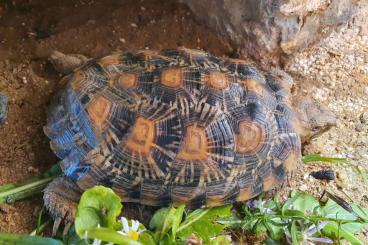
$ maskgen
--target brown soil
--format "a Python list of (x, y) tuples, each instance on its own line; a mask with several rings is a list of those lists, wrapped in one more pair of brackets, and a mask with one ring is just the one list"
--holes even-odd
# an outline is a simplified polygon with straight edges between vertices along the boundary
[[(57, 50), (67, 53), (80, 53), (90, 57), (99, 56), (117, 49), (126, 50), (134, 50), (146, 48), (156, 49), (183, 46), (203, 49), (220, 56), (225, 55), (229, 56), (233, 51), (229, 42), (222, 40), (213, 32), (196, 22), (189, 9), (185, 6), (171, 1), (149, 0), (142, 1), (130, 0), (126, 1), (104, 0), (76, 1), (66, 0), (62, 1), (22, 0), (17, 1), (6, 1), (0, 7), (0, 92), (9, 96), (10, 100), (7, 122), (0, 129), (0, 184), (24, 180), (41, 172), (57, 161), (50, 150), (47, 139), (44, 135), (42, 129), (46, 119), (45, 110), (52, 95), (56, 92), (59, 78), (47, 60), (50, 51)], [(36, 225), (36, 210), (43, 206), (40, 198), (33, 199), (11, 205), (3, 205), (0, 209), (0, 231), (23, 233), (31, 231)]]

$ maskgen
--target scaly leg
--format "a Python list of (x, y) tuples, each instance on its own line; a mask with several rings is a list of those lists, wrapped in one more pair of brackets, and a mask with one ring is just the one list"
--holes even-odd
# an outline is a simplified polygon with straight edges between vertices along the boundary
[(59, 177), (54, 180), (48, 185), (44, 191), (44, 195), (43, 197), (46, 209), (48, 210), (52, 218), (55, 220), (53, 228), (53, 235), (56, 235), (57, 230), (61, 222), (65, 223), (63, 234), (64, 237), (68, 231), (70, 227), (74, 222), (75, 214), (76, 216), (77, 206), (79, 201), (82, 193), (82, 191), (76, 184), (66, 177)]

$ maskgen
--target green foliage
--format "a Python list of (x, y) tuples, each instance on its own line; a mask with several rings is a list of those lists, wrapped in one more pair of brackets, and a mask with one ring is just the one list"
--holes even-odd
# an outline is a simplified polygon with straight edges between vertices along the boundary
[(171, 244), (184, 243), (193, 233), (199, 239), (208, 244), (212, 239), (218, 242), (222, 239), (215, 240), (222, 232), (226, 227), (226, 225), (217, 223), (216, 220), (221, 217), (225, 217), (230, 215), (231, 206), (230, 205), (209, 209), (197, 209), (188, 213), (183, 220), (184, 209), (184, 205), (182, 205), (177, 208), (162, 208), (157, 211), (152, 218), (149, 226), (154, 232), (154, 239), (156, 243), (163, 244)]
[[(205, 208), (188, 211), (185, 206), (161, 208), (154, 214), (149, 224), (149, 231), (137, 221), (127, 219), (123, 217), (118, 220), (122, 207), (120, 198), (110, 189), (102, 186), (97, 186), (88, 190), (82, 195), (78, 208), (75, 226), (71, 228), (67, 236), (63, 238), (63, 243), (59, 240), (37, 236), (51, 221), (46, 219), (42, 224), (42, 212), (40, 212), (36, 229), (31, 236), (10, 234), (0, 234), (0, 244), (15, 244), (86, 245), (92, 242), (104, 244), (111, 242), (115, 244), (134, 245), (161, 245), (184, 244), (190, 239), (196, 239), (204, 244), (217, 245), (226, 245), (231, 243), (224, 233), (225, 230), (241, 229), (256, 234), (268, 234), (264, 244), (281, 244), (286, 240), (291, 244), (299, 244), (303, 241), (317, 241), (321, 243), (344, 239), (354, 245), (360, 245), (364, 244), (354, 235), (359, 231), (368, 227), (368, 211), (353, 204), (349, 204), (340, 198), (328, 193), (329, 200), (323, 205), (312, 196), (304, 193), (293, 193), (289, 199), (283, 202), (276, 198), (268, 201), (260, 200), (250, 201), (239, 210), (237, 215), (231, 214), (232, 205), (213, 208)], [(41, 182), (44, 184), (56, 175), (57, 171), (50, 172), (20, 185), (7, 185), (0, 187), (0, 200), (12, 193), (23, 193)], [(17, 196), (16, 201), (23, 195)]]
[(9, 245), (13, 244), (20, 245), (62, 245), (64, 244), (60, 241), (55, 239), (50, 238), (46, 238), (38, 236), (21, 235), (15, 234), (10, 234), (0, 233), (0, 244)]
[(89, 229), (97, 227), (99, 225), (103, 227), (112, 228), (116, 226), (117, 222), (116, 220), (121, 212), (122, 206), (120, 198), (110, 189), (102, 186), (96, 186), (83, 193), (78, 206), (75, 223), (76, 231), (79, 236), (83, 236)]
[(305, 163), (320, 161), (322, 162), (339, 163), (345, 163), (347, 162), (346, 158), (338, 158), (324, 157), (317, 154), (309, 154), (311, 155), (307, 155), (303, 156), (302, 161)]
[(285, 233), (287, 239), (293, 244), (298, 244), (304, 240), (313, 240), (326, 241), (344, 239), (353, 244), (363, 244), (354, 234), (363, 228), (368, 227), (368, 219), (367, 210), (364, 210), (355, 205), (350, 205), (353, 212), (349, 212), (330, 198), (325, 205), (320, 204), (313, 196), (303, 193), (294, 193), (286, 202), (282, 203), (277, 200), (263, 201), (254, 201), (250, 202), (251, 205), (244, 206), (243, 217), (241, 218), (233, 216), (218, 221), (229, 225), (233, 228), (238, 228), (258, 234), (262, 232), (266, 232), (269, 238), (268, 243), (279, 241), (284, 238)]

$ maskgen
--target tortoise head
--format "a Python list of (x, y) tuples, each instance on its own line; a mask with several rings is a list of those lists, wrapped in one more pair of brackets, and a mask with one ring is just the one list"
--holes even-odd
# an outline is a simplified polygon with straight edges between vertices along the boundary
[(302, 142), (305, 143), (318, 136), (330, 129), (331, 127), (336, 126), (336, 120), (337, 122), (336, 116), (332, 112), (328, 110), (326, 106), (316, 103), (308, 99), (304, 98), (295, 98), (293, 101), (294, 107), (297, 117), (299, 121), (300, 128), (299, 132)]

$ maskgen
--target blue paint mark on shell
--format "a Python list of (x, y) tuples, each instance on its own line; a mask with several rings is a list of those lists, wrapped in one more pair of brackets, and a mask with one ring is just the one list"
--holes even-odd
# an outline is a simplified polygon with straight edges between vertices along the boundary
[(7, 116), (8, 108), (8, 97), (4, 95), (0, 95), (0, 125), (2, 125), (5, 121)]
[(98, 143), (92, 128), (87, 114), (79, 100), (78, 95), (72, 89), (68, 89), (59, 98), (59, 106), (54, 108), (48, 119), (48, 123), (45, 128), (45, 132), (51, 140), (53, 149), (55, 153), (62, 161), (60, 162), (65, 174), (73, 179), (77, 180), (89, 170), (90, 165), (82, 163), (88, 152), (97, 147)]

